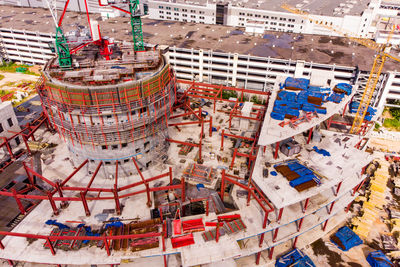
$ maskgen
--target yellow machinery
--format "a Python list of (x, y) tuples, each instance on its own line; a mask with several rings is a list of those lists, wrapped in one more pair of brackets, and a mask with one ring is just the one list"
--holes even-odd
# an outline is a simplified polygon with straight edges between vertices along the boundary
[(373, 50), (376, 52), (376, 56), (364, 91), (354, 120), (351, 128), (349, 133), (355, 134), (359, 133), (370, 103), (372, 97), (374, 92), (384, 65), (386, 58), (390, 58), (399, 62), (400, 62), (400, 58), (387, 53), (387, 49), (389, 46), (389, 42), (396, 27), (392, 27), (392, 29), (388, 36), (386, 44), (378, 44), (374, 41), (369, 39), (353, 37), (351, 33), (340, 30), (330, 25), (324, 21), (312, 18), (312, 15), (304, 11), (298, 9), (284, 3), (281, 7), (290, 12), (301, 16), (308, 20), (339, 34), (347, 38)]

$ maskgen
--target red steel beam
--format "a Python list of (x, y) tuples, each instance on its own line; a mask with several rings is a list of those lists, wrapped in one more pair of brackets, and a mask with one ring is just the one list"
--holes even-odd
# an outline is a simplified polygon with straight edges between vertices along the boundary
[(89, 189), (91, 186), (99, 171), (101, 166), (102, 166), (103, 161), (100, 161), (100, 162), (96, 168), (95, 171), (92, 176), (90, 181), (88, 183), (86, 187), (86, 189), (84, 193), (86, 194)]
[(87, 158), (85, 161), (81, 163), (81, 166), (80, 164), (78, 168), (77, 168), (66, 178), (65, 179), (60, 185), (63, 186), (67, 183), (68, 183), (69, 179), (70, 181), (72, 177), (81, 169), (82, 169), (82, 167), (86, 165), (86, 163), (90, 162), (89, 161)]
[(150, 207), (151, 207), (152, 204), (150, 194), (150, 190), (148, 182), (145, 182), (145, 179), (137, 164), (137, 163), (133, 156), (132, 159), (132, 160), (140, 177), (146, 188), (147, 202), (147, 206)]
[(182, 141), (174, 140), (175, 139), (166, 138), (166, 141), (169, 142), (177, 143), (179, 144), (186, 145), (194, 147), (199, 147), (199, 144), (191, 143)]

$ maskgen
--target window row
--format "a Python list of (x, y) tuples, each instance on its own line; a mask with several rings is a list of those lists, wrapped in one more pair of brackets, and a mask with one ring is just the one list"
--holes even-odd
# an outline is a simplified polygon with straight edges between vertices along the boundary
[[(165, 8), (167, 10), (172, 10), (171, 7), (167, 6)], [(190, 13), (197, 13), (196, 10), (190, 10)], [(205, 11), (198, 11), (199, 14), (205, 14)], [(182, 12), (188, 12), (188, 10), (186, 9), (181, 9)], [(173, 8), (174, 11), (179, 11), (179, 8)], [(159, 9), (164, 9), (164, 7), (165, 6), (159, 6)]]

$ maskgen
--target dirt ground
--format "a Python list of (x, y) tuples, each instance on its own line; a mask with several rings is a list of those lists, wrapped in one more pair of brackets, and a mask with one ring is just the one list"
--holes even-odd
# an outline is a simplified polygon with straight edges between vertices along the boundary
[[(316, 266), (353, 267), (357, 267), (370, 266), (366, 259), (369, 253), (376, 250), (381, 250), (385, 253), (388, 253), (383, 248), (381, 240), (381, 235), (386, 234), (390, 235), (390, 228), (388, 224), (389, 217), (387, 209), (397, 209), (400, 207), (399, 198), (392, 195), (393, 189), (392, 183), (389, 180), (386, 192), (387, 205), (381, 211), (378, 217), (374, 223), (374, 228), (372, 228), (367, 239), (363, 240), (363, 244), (352, 248), (347, 251), (343, 251), (330, 241), (330, 236), (334, 234), (337, 230), (339, 228), (345, 225), (352, 227), (350, 220), (347, 221), (338, 226), (323, 238), (318, 240), (306, 248), (304, 252), (312, 259)], [(358, 216), (362, 202), (356, 203), (355, 201), (351, 210), (354, 216)], [(396, 177), (391, 176), (392, 179), (399, 179), (400, 176)], [(378, 156), (383, 158), (383, 154), (379, 154)], [(365, 184), (366, 188), (368, 188), (368, 184)], [(365, 186), (363, 191), (365, 191)]]
[(23, 80), (26, 81), (37, 81), (39, 78), (39, 76), (29, 75), (21, 73), (14, 73), (4, 72), (0, 72), (1, 75), (4, 75), (4, 77), (1, 81), (0, 79), (0, 88), (2, 89), (6, 89), (8, 88), (2, 88), (7, 86), (5, 84), (18, 82)]

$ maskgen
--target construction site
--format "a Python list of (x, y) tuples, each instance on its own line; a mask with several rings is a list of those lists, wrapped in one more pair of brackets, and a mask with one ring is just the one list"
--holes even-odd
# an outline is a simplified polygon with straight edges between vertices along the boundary
[[(3, 212), (0, 222), (0, 259), (11, 266), (255, 266), (398, 266), (400, 257), (398, 242), (400, 211), (398, 173), (400, 146), (394, 142), (391, 154), (375, 151), (369, 140), (379, 114), (370, 104), (381, 71), (386, 60), (400, 61), (382, 45), (360, 39), (354, 40), (376, 52), (372, 70), (360, 101), (354, 101), (359, 84), (340, 82), (324, 71), (312, 71), (309, 79), (297, 77), (279, 77), (269, 92), (177, 78), (161, 46), (144, 43), (139, 2), (135, 0), (123, 1), (130, 20), (132, 42), (120, 41), (101, 35), (101, 26), (86, 13), (90, 38), (83, 35), (71, 42), (63, 33), (62, 24), (69, 1), (58, 11), (56, 1), (47, 3), (57, 31), (53, 50), (57, 54), (46, 63), (35, 85), (43, 111), (28, 123), (12, 128), (17, 122), (13, 113), (2, 109), (1, 131), (7, 123), (6, 134), (2, 134), (0, 173), (0, 199)], [(106, 1), (99, 1), (99, 5), (122, 10)], [(304, 12), (293, 9), (294, 13), (307, 17)], [(383, 262), (388, 265), (372, 265)]]

